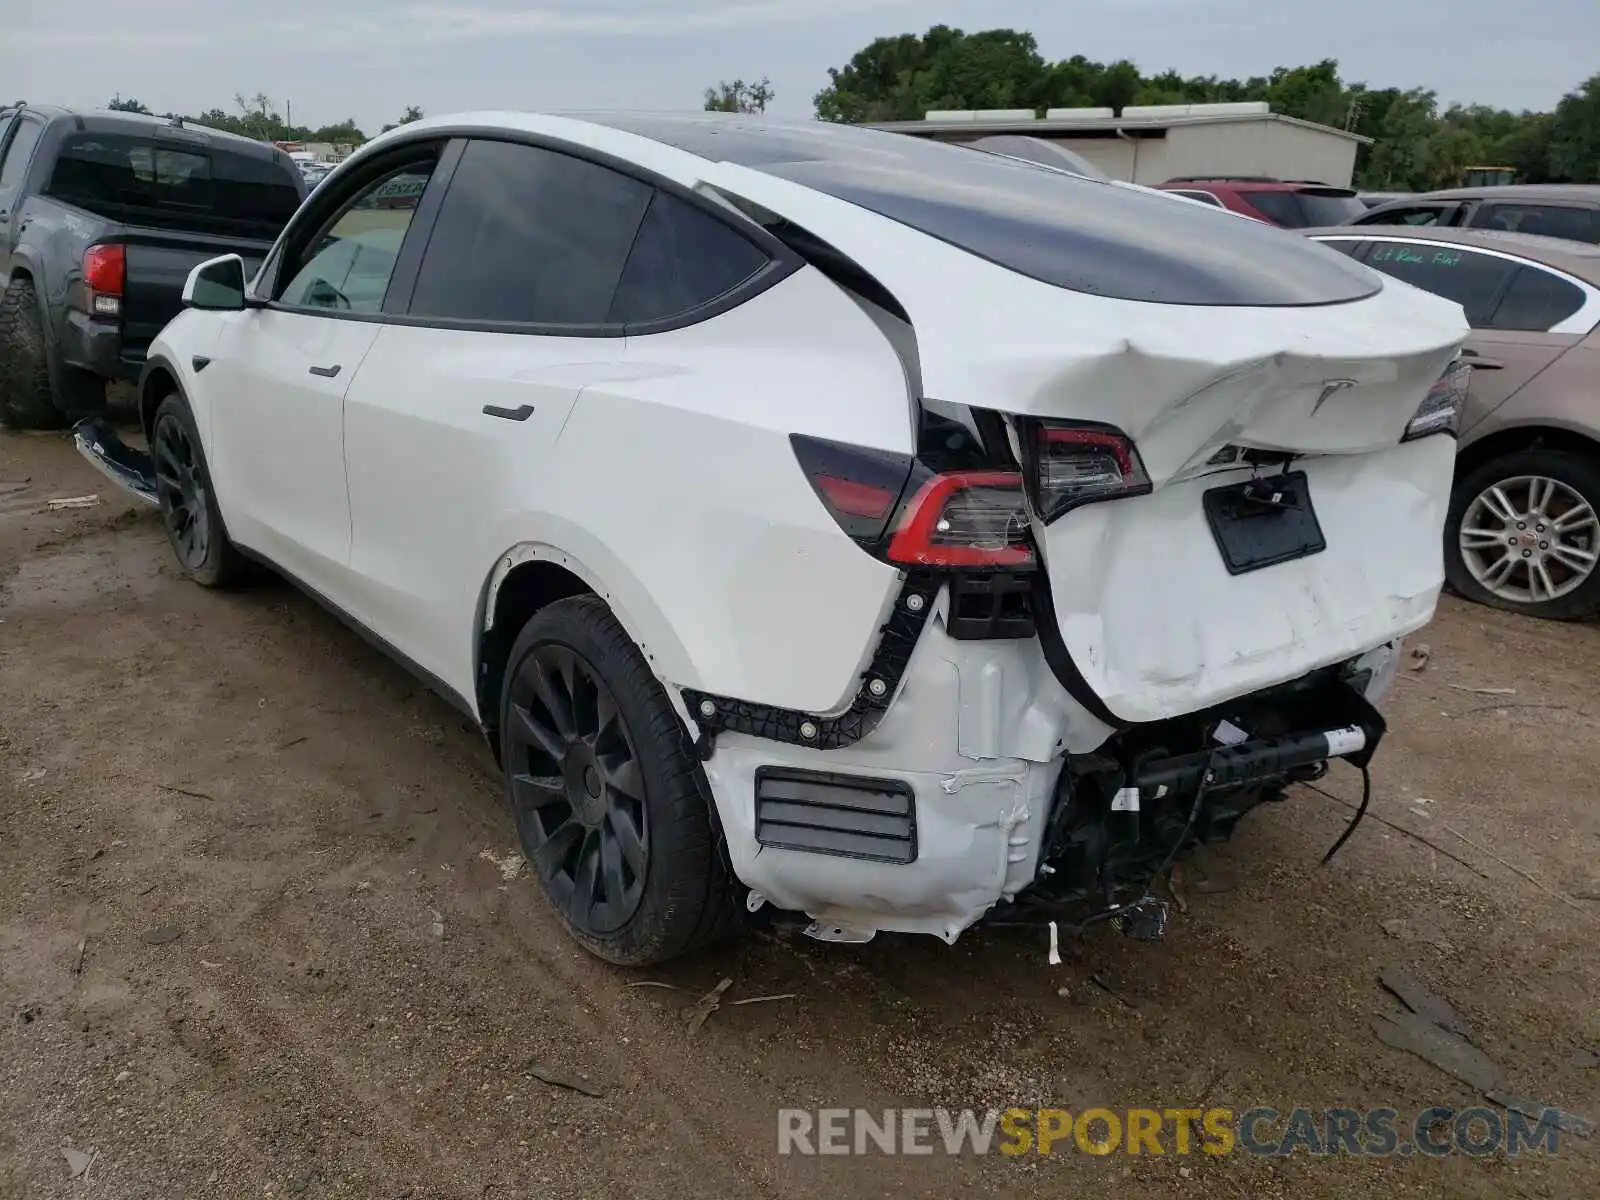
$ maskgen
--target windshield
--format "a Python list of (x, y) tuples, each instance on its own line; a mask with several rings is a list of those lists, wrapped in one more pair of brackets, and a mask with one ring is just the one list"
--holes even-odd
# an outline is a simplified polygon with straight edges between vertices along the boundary
[(302, 192), (296, 185), (296, 174), (264, 159), (233, 152), (204, 143), (174, 143), (138, 136), (93, 133), (74, 136), (62, 145), (47, 190), (50, 195), (106, 218), (152, 224), (173, 224), (267, 239), (275, 237), (300, 204)]
[(1303, 189), (1297, 191), (1241, 190), (1240, 195), (1250, 204), (1278, 224), (1287, 228), (1303, 228), (1341, 224), (1353, 217), (1366, 212), (1367, 208), (1355, 193), (1341, 189)]

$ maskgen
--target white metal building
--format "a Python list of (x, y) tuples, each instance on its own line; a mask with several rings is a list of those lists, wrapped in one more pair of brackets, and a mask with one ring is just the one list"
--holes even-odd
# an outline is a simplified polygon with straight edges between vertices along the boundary
[(1128, 106), (1119, 118), (1108, 108), (1050, 109), (1042, 119), (1030, 110), (929, 111), (923, 120), (880, 123), (876, 128), (947, 141), (964, 142), (998, 134), (1019, 134), (1055, 141), (1083, 156), (1113, 178), (1149, 185), (1187, 176), (1252, 176), (1316, 182), (1348, 187), (1352, 181), (1357, 149), (1371, 138), (1271, 112), (1265, 101), (1224, 104)]

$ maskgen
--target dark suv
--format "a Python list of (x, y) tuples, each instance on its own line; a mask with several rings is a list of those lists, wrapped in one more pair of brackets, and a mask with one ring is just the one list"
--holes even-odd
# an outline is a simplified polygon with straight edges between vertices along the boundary
[(1235, 177), (1181, 177), (1172, 179), (1158, 186), (1163, 189), (1275, 225), (1288, 228), (1306, 228), (1330, 223), (1339, 224), (1368, 210), (1353, 190), (1310, 181), (1285, 181), (1267, 177)]
[(306, 185), (285, 151), (251, 139), (147, 115), (22, 105), (0, 109), (0, 421), (20, 427), (49, 428), (69, 424), (102, 406), (107, 380), (137, 380), (150, 342), (179, 310), (185, 278), (194, 266), (220, 254), (237, 253), (254, 269), (306, 195)]
[(1479, 228), (1600, 244), (1600, 185), (1567, 185), (1517, 185), (1453, 189), (1422, 194), (1382, 204), (1342, 224)]

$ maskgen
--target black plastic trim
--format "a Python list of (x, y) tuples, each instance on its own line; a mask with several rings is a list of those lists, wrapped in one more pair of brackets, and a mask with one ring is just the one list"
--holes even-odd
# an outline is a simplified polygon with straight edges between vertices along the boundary
[(754, 783), (755, 836), (759, 846), (903, 865), (915, 862), (918, 853), (914, 789), (906, 781), (764, 766), (756, 771)]
[(1047, 571), (1039, 570), (1033, 574), (1032, 608), (1042, 652), (1053, 673), (1068, 693), (1092, 715), (1104, 723), (1120, 730), (1132, 728), (1135, 723), (1116, 716), (1092, 688), (1073, 659), (1059, 630)]
[[(724, 730), (786, 743), (829, 750), (851, 746), (870, 734), (888, 710), (944, 580), (932, 571), (907, 574), (891, 613), (880, 632), (880, 640), (852, 704), (842, 713), (832, 718), (684, 688), (682, 694), (690, 715), (701, 731), (700, 750), (703, 757), (708, 757), (713, 736)], [(912, 598), (920, 598), (920, 607), (912, 607)], [(813, 732), (808, 737), (801, 731), (809, 726)]]
[(535, 409), (532, 405), (525, 404), (514, 408), (495, 405), (484, 405), (481, 411), (486, 415), (521, 423), (534, 414)]

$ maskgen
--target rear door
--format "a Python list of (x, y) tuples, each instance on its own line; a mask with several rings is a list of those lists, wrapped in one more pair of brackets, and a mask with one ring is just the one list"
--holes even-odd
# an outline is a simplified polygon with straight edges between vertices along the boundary
[(464, 144), (410, 292), (367, 356), (346, 399), (343, 441), (352, 519), (352, 608), (362, 622), (464, 697), (474, 696), (472, 635), (480, 589), (497, 556), (537, 525), (548, 491), (551, 448), (584, 388), (622, 370), (626, 338), (610, 306), (654, 192), (652, 185), (598, 163), (565, 153), (506, 141), (474, 140)]

